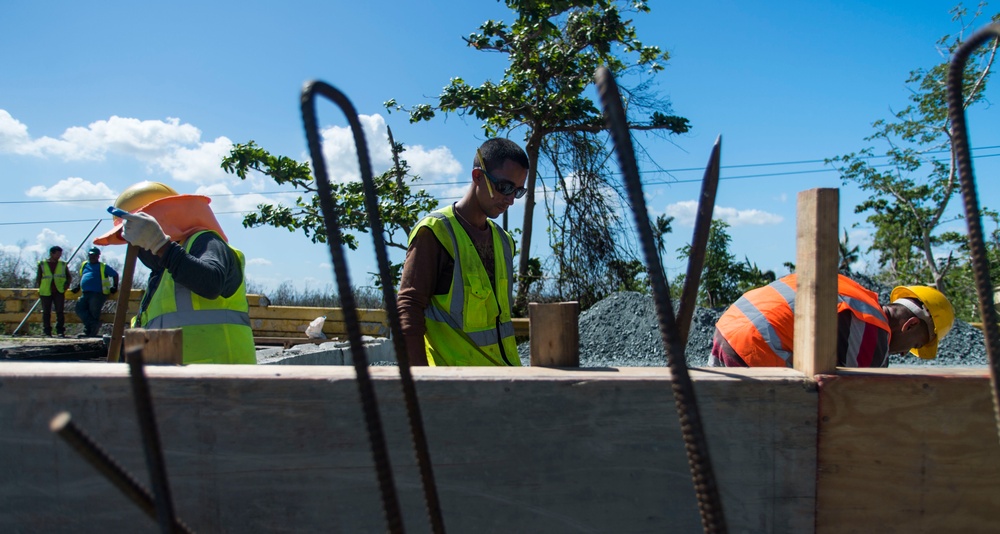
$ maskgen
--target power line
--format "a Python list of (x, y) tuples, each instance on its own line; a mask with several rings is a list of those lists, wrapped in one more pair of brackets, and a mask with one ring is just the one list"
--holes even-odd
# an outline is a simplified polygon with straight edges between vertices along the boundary
[[(778, 177), (820, 173), (837, 172), (837, 169), (829, 168), (825, 169), (812, 169), (784, 172), (741, 175), (720, 177), (720, 181)], [(66, 199), (58, 200), (0, 201), (0, 204), (33, 204), (79, 202), (112, 202), (116, 199)], [(816, 163), (825, 163), (825, 160), (801, 160), (798, 161), (720, 166), (724, 169), (747, 168)], [(36, 221), (0, 222), (1, 226), (52, 224), (87, 222), (95, 219), (84, 219)], [(230, 197), (254, 195), (305, 194), (305, 191), (267, 191), (265, 192), (237, 193), (206, 195), (213, 198), (218, 197)], [(683, 180), (666, 180), (647, 181), (643, 184), (649, 186), (689, 183), (700, 183), (702, 178)], [(641, 174), (657, 174), (688, 171), (704, 171), (703, 167), (644, 171)], [(253, 210), (216, 212), (217, 215), (228, 214), (252, 214)], [(437, 186), (444, 185), (460, 185), (468, 183), (460, 180), (459, 182), (444, 182), (424, 184)], [(975, 155), (972, 159), (980, 159), (998, 157), (1000, 153)], [(982, 150), (1000, 148), (1000, 145), (977, 148), (973, 150)], [(891, 162), (872, 166), (876, 168), (892, 166)], [(441, 197), (442, 201), (455, 200), (462, 197)], [(865, 159), (883, 158), (887, 156), (873, 156)], [(941, 150), (927, 153), (943, 153), (948, 151)]]

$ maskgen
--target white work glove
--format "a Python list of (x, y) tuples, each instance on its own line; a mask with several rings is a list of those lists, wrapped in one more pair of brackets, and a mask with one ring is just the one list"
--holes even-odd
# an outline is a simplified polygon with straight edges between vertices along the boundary
[(123, 213), (118, 216), (124, 220), (122, 237), (129, 243), (157, 254), (163, 246), (167, 244), (170, 240), (154, 217), (145, 213)]

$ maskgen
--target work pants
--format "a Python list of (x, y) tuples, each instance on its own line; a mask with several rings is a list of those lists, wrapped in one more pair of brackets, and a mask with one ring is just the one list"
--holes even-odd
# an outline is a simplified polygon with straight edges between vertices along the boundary
[(42, 307), (43, 323), (43, 331), (46, 336), (52, 336), (51, 313), (54, 307), (56, 317), (56, 331), (58, 335), (65, 335), (65, 320), (64, 316), (65, 300), (65, 293), (55, 292), (49, 296), (41, 296), (40, 299)]
[(76, 306), (76, 313), (80, 318), (84, 326), (84, 334), (88, 337), (93, 337), (98, 336), (101, 325), (101, 312), (107, 297), (103, 292), (84, 291), (78, 300)]

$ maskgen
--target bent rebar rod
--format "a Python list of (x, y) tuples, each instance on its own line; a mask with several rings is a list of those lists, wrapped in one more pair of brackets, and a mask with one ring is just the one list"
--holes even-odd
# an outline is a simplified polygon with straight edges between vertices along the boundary
[(666, 352), (672, 380), (671, 384), (696, 493), (704, 532), (709, 533), (723, 533), (727, 531), (725, 520), (693, 387), (685, 359), (684, 351), (659, 257), (657, 253), (649, 221), (626, 117), (616, 81), (610, 71), (600, 66), (595, 77), (607, 124), (611, 134), (626, 184), (646, 260), (657, 312), (661, 336)]
[(963, 84), (966, 62), (976, 48), (993, 39), (1000, 39), (1000, 24), (993, 23), (976, 32), (957, 49), (951, 61), (948, 75), (947, 88), (949, 118), (951, 122), (955, 155), (968, 228), (971, 262), (977, 291), (990, 371), (992, 394), (998, 438), (1000, 438), (1000, 363), (1000, 328), (994, 303), (988, 258), (985, 245), (971, 157), (963, 91)]
[(444, 534), (444, 526), (420, 410), (396, 305), (396, 295), (389, 271), (389, 265), (367, 146), (357, 113), (349, 99), (337, 89), (321, 81), (311, 81), (304, 86), (301, 97), (301, 109), (329, 245), (340, 294), (363, 407), (382, 494), (384, 508), (391, 532), (404, 532), (376, 400), (368, 369), (368, 363), (362, 342), (356, 306), (350, 283), (339, 230), (338, 209), (333, 200), (320, 138), (315, 106), (315, 96), (319, 94), (332, 101), (344, 112), (353, 133), (365, 195), (365, 205), (374, 242), (387, 316), (398, 362), (405, 403), (424, 490), (427, 510), (433, 533)]
[[(151, 518), (158, 519), (158, 514), (153, 495), (123, 468), (73, 421), (69, 412), (60, 412), (50, 421), (50, 430), (58, 435), (89, 463), (103, 475), (129, 499)], [(171, 523), (174, 531), (188, 534), (193, 533), (178, 517), (174, 516)]]
[(163, 533), (168, 534), (174, 532), (173, 525), (174, 509), (158, 430), (150, 391), (144, 369), (144, 359), (143, 348), (139, 346), (128, 350), (126, 354), (130, 372), (130, 381), (144, 448), (145, 457), (154, 493), (157, 519)]

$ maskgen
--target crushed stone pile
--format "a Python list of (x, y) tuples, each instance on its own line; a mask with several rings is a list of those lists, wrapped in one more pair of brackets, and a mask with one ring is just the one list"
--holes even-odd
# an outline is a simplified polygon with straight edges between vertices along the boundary
[[(636, 292), (619, 292), (613, 294), (581, 313), (579, 320), (580, 367), (618, 367), (665, 366), (667, 362), (652, 296)], [(939, 346), (938, 357), (934, 360), (922, 360), (912, 355), (890, 356), (890, 366), (929, 365), (951, 366), (960, 365), (988, 365), (983, 334), (978, 328), (956, 319), (952, 330)], [(715, 323), (725, 310), (697, 307), (694, 313), (685, 352), (688, 365), (694, 367), (706, 365), (711, 349)], [(852, 275), (860, 284), (879, 294), (880, 302), (887, 302), (891, 288), (879, 285), (867, 277)], [(519, 344), (518, 351), (523, 364), (528, 365), (529, 342)], [(680, 304), (674, 301), (675, 314)]]

